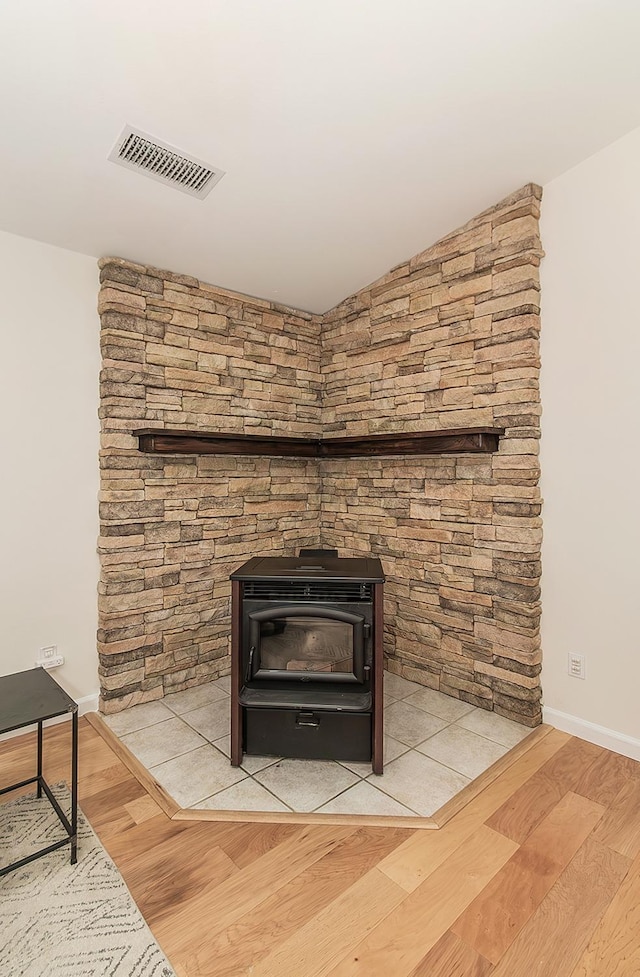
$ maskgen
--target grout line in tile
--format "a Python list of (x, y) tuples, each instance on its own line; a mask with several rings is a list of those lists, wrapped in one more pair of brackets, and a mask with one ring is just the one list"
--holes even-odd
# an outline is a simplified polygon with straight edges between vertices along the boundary
[(201, 798), (198, 798), (189, 805), (187, 809), (193, 808), (195, 804), (199, 803), (209, 797), (213, 797), (232, 787), (242, 783), (249, 779), (249, 775), (246, 776), (233, 784), (227, 785), (212, 793)]
[(414, 809), (409, 804), (399, 800), (396, 796), (387, 791), (385, 791), (383, 787), (379, 785), (367, 780), (366, 782), (379, 791), (392, 799), (414, 813), (417, 816), (422, 817), (426, 816), (421, 814)]
[(199, 810), (195, 805), (204, 801), (214, 798), (216, 794), (212, 794), (205, 797), (195, 801), (190, 804), (188, 808), (185, 808), (185, 810)]
[(317, 806), (311, 813), (317, 813), (321, 807), (328, 803), (335, 800), (341, 796), (357, 784), (351, 784), (345, 788), (329, 799), (324, 801)]
[(228, 757), (216, 746), (214, 742), (207, 740), (207, 743), (211, 746), (227, 761), (229, 761), (229, 757)]
[(350, 762), (355, 763), (359, 761), (346, 761), (335, 760), (334, 762), (341, 766), (342, 768), (358, 777), (362, 780), (370, 774), (368, 773), (364, 775), (358, 773), (352, 769), (347, 765)]
[[(277, 763), (281, 760), (287, 758), (281, 757), (274, 757), (271, 762), (260, 768), (260, 770), (257, 770), (252, 773), (248, 771), (244, 771), (254, 780), (256, 774), (263, 771), (268, 769)], [(245, 769), (241, 764), (240, 766), (243, 770)]]
[[(169, 717), (165, 717), (152, 723), (124, 732), (120, 734), (113, 734), (118, 736), (119, 740), (126, 736), (139, 732), (150, 729), (163, 723), (169, 721), (174, 718), (178, 718), (174, 713)], [(107, 722), (107, 726), (109, 725)]]
[[(149, 773), (153, 774), (154, 778), (162, 786), (162, 781), (157, 778), (154, 772), (155, 769), (160, 766), (164, 763), (170, 761), (163, 761), (159, 764), (156, 764), (155, 767), (147, 767)], [(187, 751), (187, 753), (181, 754), (178, 756), (185, 757), (189, 755), (189, 753), (193, 753), (197, 750), (202, 749), (202, 747), (196, 747), (196, 750)], [(201, 801), (206, 799), (206, 797), (196, 799), (188, 806), (191, 807)], [(167, 787), (162, 788), (168, 792), (169, 792)], [(177, 759), (177, 757), (173, 757), (169, 759)], [(214, 796), (212, 795), (206, 795), (209, 796)]]
[(485, 772), (493, 764), (490, 764), (473, 777), (470, 777), (465, 773), (436, 758), (428, 756), (427, 754), (420, 754), (454, 773), (458, 776), (462, 776), (470, 783)]
[[(467, 712), (463, 713), (454, 720), (447, 720), (431, 712), (426, 708), (415, 703), (407, 703), (409, 704), (430, 716), (444, 722), (446, 722), (450, 725), (454, 724), (460, 719), (467, 715), (477, 707), (470, 706)], [(399, 700), (403, 702), (408, 700)]]
[(414, 813), (417, 817), (425, 817), (416, 811), (407, 803), (401, 801), (393, 795), (384, 791), (381, 787), (376, 784), (372, 782), (367, 780), (366, 782), (368, 783), (377, 790), (384, 794)]
[[(422, 754), (421, 755), (414, 746), (410, 751), (418, 753), (419, 756), (422, 756), (428, 759), (442, 767), (449, 770), (454, 773), (458, 776), (464, 777), (468, 782), (466, 786), (470, 783), (472, 783), (475, 778), (469, 778), (468, 776), (453, 768), (449, 767), (444, 763), (431, 757), (427, 757), (426, 755)], [(366, 783), (367, 782), (376, 787), (388, 796), (412, 810), (409, 804), (405, 804), (387, 790), (386, 791), (382, 783), (382, 782), (378, 785), (367, 779)], [(425, 815), (419, 814), (417, 815), (421, 817), (425, 817)], [(404, 753), (403, 756), (407, 756)], [(480, 774), (476, 775), (480, 777)], [(379, 779), (382, 781), (382, 778)]]
[[(200, 736), (208, 743), (213, 746), (214, 745), (214, 741), (208, 738), (204, 733), (199, 730), (194, 726), (192, 726), (186, 718), (190, 713), (187, 713), (175, 718), (181, 718), (189, 728), (195, 732)], [(190, 710), (194, 712), (199, 710)], [(216, 738), (221, 738), (221, 735)], [(222, 736), (227, 735), (223, 733)]]
[[(355, 784), (351, 784), (334, 795), (325, 800), (309, 813), (316, 813), (319, 808), (335, 800), (341, 796), (347, 791), (353, 787), (357, 786), (358, 780)], [(337, 763), (340, 761), (332, 761)]]
[[(360, 783), (366, 783), (386, 796), (411, 811), (419, 817), (424, 817), (413, 810), (409, 805), (400, 801), (390, 793), (384, 791), (377, 787), (377, 785), (368, 780), (361, 778)], [(336, 800), (351, 789), (357, 786), (357, 783), (350, 785), (328, 800), (321, 803), (310, 813), (318, 813), (321, 807), (330, 802)]]
[[(290, 813), (304, 813), (302, 812), (298, 812), (286, 802), (275, 794), (264, 785), (257, 781), (253, 775), (247, 774), (245, 779), (237, 782), (238, 784), (243, 783), (249, 780), (264, 790), (274, 798), (274, 800), (285, 806)], [(204, 800), (218, 796), (216, 795), (237, 785), (233, 784), (203, 798), (191, 805), (189, 809), (193, 808), (195, 803), (199, 803)], [(245, 810), (241, 808), (240, 811)]]
[[(407, 744), (400, 740), (398, 736), (390, 732), (387, 734), (407, 748), (403, 752), (405, 753), (411, 750), (416, 750), (418, 746), (425, 742), (429, 739), (443, 732), (451, 726), (456, 724), (453, 722), (448, 722), (432, 715), (433, 714), (428, 714), (433, 718), (446, 723), (446, 725), (440, 729), (426, 737), (425, 739), (416, 744), (412, 745)], [(394, 760), (399, 758), (402, 754), (401, 754), (394, 758)]]
[[(190, 713), (185, 713), (176, 718), (182, 719), (185, 724), (189, 726), (189, 728), (197, 732), (193, 726), (189, 722), (186, 718)], [(205, 736), (202, 737), (208, 741), (206, 742), (212, 742)], [(196, 711), (195, 709), (190, 711)], [(204, 735), (200, 733), (199, 735)]]
[[(165, 758), (153, 766), (158, 766), (162, 764), (185, 756), (194, 751), (194, 749), (201, 749), (204, 744), (201, 744), (200, 746), (181, 752), (175, 754)], [(125, 742), (124, 744), (143, 767), (150, 771), (152, 768), (148, 764), (143, 762), (133, 749), (131, 749)]]
[(292, 813), (302, 813), (300, 812), (296, 812), (295, 808), (294, 808), (285, 801), (273, 792), (270, 788), (256, 780), (254, 776), (250, 775), (251, 779), (265, 790), (276, 800), (280, 803), (285, 805)]
[[(244, 769), (241, 764), (239, 768), (245, 776), (242, 780), (235, 783), (241, 783), (247, 780), (251, 780), (255, 784), (268, 792), (275, 800), (284, 805), (293, 813), (297, 813), (294, 808), (290, 807), (283, 799), (279, 797), (265, 785), (256, 780), (255, 775)], [(188, 808), (193, 808), (194, 804), (198, 803), (203, 800), (213, 797), (236, 785), (232, 784), (221, 788), (204, 798), (200, 798), (192, 803)], [(230, 759), (216, 746), (214, 742), (206, 740), (227, 762)], [(273, 758), (273, 763), (255, 772), (260, 772), (278, 762), (282, 758)]]
[[(430, 757), (426, 754), (422, 754), (417, 748), (427, 742), (447, 729), (457, 725), (454, 721), (437, 733), (433, 734), (411, 748), (423, 756), (427, 756), (434, 761), (458, 775), (464, 777), (471, 782), (488, 770), (497, 760), (493, 761), (474, 777), (469, 778), (467, 774), (453, 767), (441, 760)], [(508, 753), (515, 747), (506, 747), (502, 744), (496, 742), (485, 737), (481, 737), (493, 745), (502, 747), (505, 751), (499, 759), (501, 759)], [(467, 730), (463, 727), (456, 727), (464, 730), (467, 732), (475, 732), (473, 731)], [(473, 734), (479, 736), (482, 734), (477, 734)]]
[[(510, 746), (507, 746), (503, 743), (502, 743), (474, 730), (469, 730), (465, 727), (459, 726), (458, 726), (457, 722), (450, 724), (457, 726), (457, 728), (464, 730), (482, 738), (495, 745), (503, 747), (508, 752), (516, 747), (522, 740)], [(522, 726), (528, 730), (527, 735), (534, 729)], [(520, 725), (519, 723), (514, 725)], [(524, 740), (527, 737), (523, 737)]]
[[(236, 783), (241, 783), (247, 780), (251, 780), (255, 784), (265, 790), (277, 801), (287, 807), (290, 812), (294, 813), (302, 813), (300, 812), (296, 812), (295, 808), (291, 807), (289, 804), (277, 795), (265, 785), (256, 780), (254, 775), (249, 773), (242, 768), (245, 775), (245, 779)], [(234, 784), (222, 788), (219, 790), (208, 796), (213, 798), (218, 794), (236, 785)], [(199, 800), (205, 800), (208, 798), (203, 798)], [(273, 762), (278, 762), (278, 758)], [(228, 760), (227, 756), (224, 758)], [(189, 805), (192, 807), (194, 805)]]

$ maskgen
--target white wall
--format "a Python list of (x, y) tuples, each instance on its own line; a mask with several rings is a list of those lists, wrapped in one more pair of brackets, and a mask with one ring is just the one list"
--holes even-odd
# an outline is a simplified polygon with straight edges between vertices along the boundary
[[(541, 226), (545, 256), (542, 267), (542, 483), (544, 499), (543, 588), (543, 691), (547, 721), (597, 740), (611, 731), (621, 750), (635, 754), (640, 748), (640, 463), (640, 181), (640, 132), (639, 128), (545, 186)], [(76, 699), (98, 692), (96, 632), (98, 447), (99, 322), (96, 310), (98, 275), (95, 259), (0, 232), (0, 403), (2, 423), (0, 485), (0, 675), (31, 667), (39, 647), (56, 643), (67, 662), (53, 673)], [(585, 654), (588, 675), (584, 682), (567, 676), (567, 653)]]
[(56, 644), (66, 663), (52, 673), (75, 699), (98, 692), (96, 641), (98, 560), (96, 556), (99, 428), (98, 417), (99, 321), (97, 314), (98, 268), (93, 258), (0, 232), (0, 416), (2, 425), (0, 491), (0, 675), (33, 667), (39, 647)]
[[(545, 186), (543, 195), (541, 233), (546, 256), (542, 264), (542, 486), (544, 498), (543, 591), (543, 686), (545, 717), (550, 723), (640, 758), (640, 129), (634, 131)], [(586, 680), (573, 679), (567, 675), (567, 653), (586, 655)]]

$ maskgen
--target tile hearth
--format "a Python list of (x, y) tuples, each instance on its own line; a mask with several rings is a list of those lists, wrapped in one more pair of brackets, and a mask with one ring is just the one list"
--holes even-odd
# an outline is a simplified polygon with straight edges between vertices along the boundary
[(166, 696), (162, 701), (135, 706), (121, 713), (102, 717), (113, 732), (183, 809), (405, 816), (430, 816), (530, 733), (531, 729), (386, 672), (385, 677), (385, 774), (376, 777), (367, 763), (287, 759), (246, 755), (240, 768), (230, 767), (229, 702), (230, 677)]

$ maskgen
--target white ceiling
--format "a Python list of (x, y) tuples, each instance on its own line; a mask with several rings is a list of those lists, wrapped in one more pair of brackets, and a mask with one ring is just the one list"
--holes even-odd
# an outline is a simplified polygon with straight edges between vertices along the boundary
[[(640, 124), (640, 2), (632, 0), (329, 0), (29, 0), (0, 6), (1, 229), (91, 255), (113, 254), (191, 274), (216, 284), (316, 312), (323, 311), (528, 181), (546, 182)], [(107, 161), (107, 155), (127, 122), (227, 172), (205, 201), (199, 201)]]

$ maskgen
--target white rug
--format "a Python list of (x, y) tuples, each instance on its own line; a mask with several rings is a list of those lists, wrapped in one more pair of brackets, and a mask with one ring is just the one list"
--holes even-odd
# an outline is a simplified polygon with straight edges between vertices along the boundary
[[(78, 862), (71, 866), (68, 845), (0, 878), (0, 976), (5, 977), (176, 977), (132, 899), (122, 877), (79, 810), (78, 815)], [(63, 837), (63, 829), (47, 799), (28, 795), (0, 804), (0, 866), (4, 866)], [(69, 791), (57, 785), (53, 791), (64, 810), (69, 811)]]

